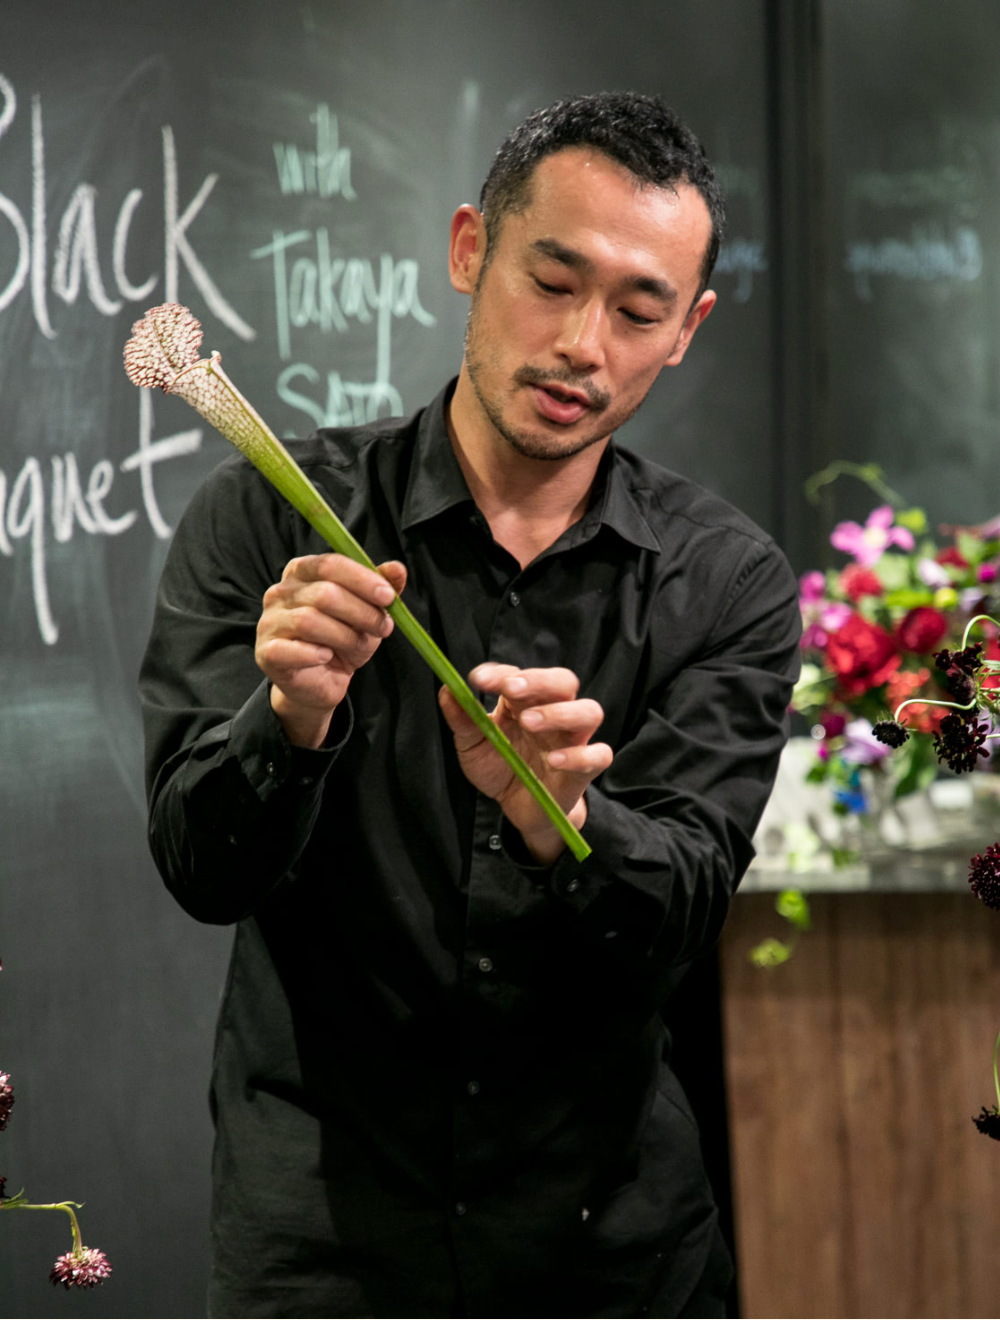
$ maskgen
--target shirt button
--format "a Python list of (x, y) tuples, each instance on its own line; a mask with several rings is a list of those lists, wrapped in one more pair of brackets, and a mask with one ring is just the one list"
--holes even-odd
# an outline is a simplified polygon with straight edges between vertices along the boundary
[(520, 601), (520, 597), (518, 591), (511, 591), (509, 594), (509, 601), (511, 605), (515, 607), (519, 605)]
[(303, 776), (299, 778), (298, 783), (300, 787), (310, 787), (314, 782), (312, 776)]
[(501, 848), (501, 840), (499, 834), (492, 834), (488, 840), (488, 847), (493, 851), (499, 851)]
[(484, 973), (490, 973), (493, 969), (493, 961), (488, 957), (485, 956), (479, 959), (478, 964), (479, 969)]
[(477, 1095), (480, 1090), (480, 1084), (474, 1080), (470, 1080), (467, 1084), (466, 1088), (468, 1095), (473, 1096)]
[(230, 845), (235, 846), (237, 845), (237, 839), (235, 835), (231, 834), (228, 837), (227, 841)]
[(462, 1216), (466, 1214), (467, 1210), (467, 1205), (463, 1202), (459, 1201), (455, 1203), (454, 1208), (456, 1215)]
[(572, 879), (567, 883), (566, 889), (568, 893), (575, 893), (579, 888), (579, 879)]
[(266, 771), (268, 775), (273, 777), (275, 774), (275, 765), (273, 761), (269, 761), (266, 766)]

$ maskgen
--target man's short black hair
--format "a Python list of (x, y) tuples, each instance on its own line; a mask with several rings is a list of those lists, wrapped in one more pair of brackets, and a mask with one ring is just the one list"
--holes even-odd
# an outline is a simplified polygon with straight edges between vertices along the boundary
[(505, 215), (525, 210), (531, 201), (530, 181), (537, 164), (546, 157), (569, 147), (588, 147), (603, 153), (630, 173), (640, 186), (671, 188), (682, 182), (695, 187), (707, 205), (713, 227), (703, 262), (700, 292), (706, 287), (717, 259), (724, 225), (724, 203), (721, 188), (698, 140), (678, 116), (657, 97), (631, 92), (607, 92), (559, 101), (532, 114), (509, 134), (497, 152), (481, 192), (479, 208), (484, 217), (487, 237), (486, 262), (490, 261)]

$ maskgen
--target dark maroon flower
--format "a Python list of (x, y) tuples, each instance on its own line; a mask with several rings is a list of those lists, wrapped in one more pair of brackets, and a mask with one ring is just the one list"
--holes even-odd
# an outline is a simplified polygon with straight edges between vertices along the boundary
[(111, 1277), (112, 1269), (104, 1254), (99, 1250), (82, 1247), (78, 1253), (69, 1252), (57, 1259), (50, 1272), (50, 1280), (55, 1285), (62, 1283), (67, 1291), (73, 1286), (91, 1288)]
[(949, 693), (956, 701), (964, 704), (973, 701), (976, 692), (975, 677), (980, 668), (983, 648), (981, 643), (976, 642), (959, 651), (942, 650), (934, 653), (933, 657), (938, 668), (944, 671), (946, 678), (946, 686)]
[(993, 908), (1000, 908), (1000, 843), (994, 843), (987, 847), (984, 854), (977, 854), (970, 859), (969, 882), (972, 893), (987, 906)]
[(0, 1176), (0, 1201), (7, 1199), (5, 1192), (6, 1176)]
[(897, 748), (907, 741), (909, 734), (904, 727), (892, 720), (883, 720), (876, 723), (872, 729), (873, 736), (879, 741), (892, 748)]
[(975, 1125), (980, 1132), (994, 1139), (1000, 1140), (1000, 1113), (995, 1105), (990, 1111), (984, 1105), (979, 1116), (972, 1119)]
[(14, 1102), (14, 1093), (10, 1081), (9, 1073), (0, 1072), (0, 1131), (5, 1130)]
[(989, 731), (989, 723), (977, 724), (974, 713), (971, 720), (963, 719), (960, 714), (952, 712), (942, 719), (938, 732), (933, 735), (936, 754), (939, 760), (945, 762), (956, 773), (976, 770), (979, 756), (986, 757), (989, 753), (982, 745)]

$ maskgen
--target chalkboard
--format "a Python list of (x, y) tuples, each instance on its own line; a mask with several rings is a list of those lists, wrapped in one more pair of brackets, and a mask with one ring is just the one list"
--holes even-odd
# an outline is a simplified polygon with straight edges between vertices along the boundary
[[(0, 1171), (35, 1200), (82, 1199), (85, 1242), (109, 1253), (116, 1275), (101, 1291), (73, 1298), (75, 1309), (103, 1316), (189, 1316), (203, 1313), (210, 1133), (205, 1100), (213, 1026), (232, 932), (199, 927), (173, 906), (147, 858), (136, 676), (170, 532), (203, 476), (230, 451), (182, 402), (138, 391), (124, 377), (120, 355), (132, 323), (148, 306), (174, 298), (192, 307), (230, 374), (280, 435), (420, 407), (459, 366), (466, 305), (446, 282), (446, 226), (456, 205), (475, 200), (492, 153), (507, 130), (532, 109), (563, 95), (623, 86), (663, 94), (701, 134), (730, 191), (731, 230), (715, 283), (721, 302), (679, 372), (667, 372), (623, 441), (711, 485), (770, 527), (775, 503), (763, 4), (695, 0), (659, 5), (392, 0), (381, 3), (64, 3), (6, 0), (0, 24), (0, 947), (0, 1066), (14, 1077), (18, 1097), (8, 1131), (0, 1137)], [(0, 1225), (0, 1309), (18, 1317), (63, 1313), (44, 1276), (70, 1242), (62, 1216), (9, 1215)]]
[[(986, 0), (961, 0), (943, 7), (926, 0), (850, 0), (823, 6), (829, 218), (829, 444), (834, 456), (880, 463), (891, 485), (911, 502), (924, 505), (933, 523), (969, 524), (994, 516), (1000, 507), (996, 441), (1000, 432), (1000, 229), (1000, 88), (994, 66), (1000, 35), (1000, 8)], [(840, 516), (856, 516), (873, 504), (871, 493), (844, 489), (837, 506)]]

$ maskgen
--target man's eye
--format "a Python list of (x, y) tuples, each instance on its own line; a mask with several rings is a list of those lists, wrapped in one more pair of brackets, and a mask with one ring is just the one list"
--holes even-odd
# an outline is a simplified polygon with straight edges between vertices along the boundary
[(657, 318), (645, 316), (639, 313), (630, 310), (626, 308), (622, 308), (623, 315), (633, 324), (640, 326), (652, 325), (657, 323)]
[(542, 291), (549, 294), (559, 294), (567, 291), (561, 287), (550, 284), (536, 277), (533, 277), (537, 287)]

